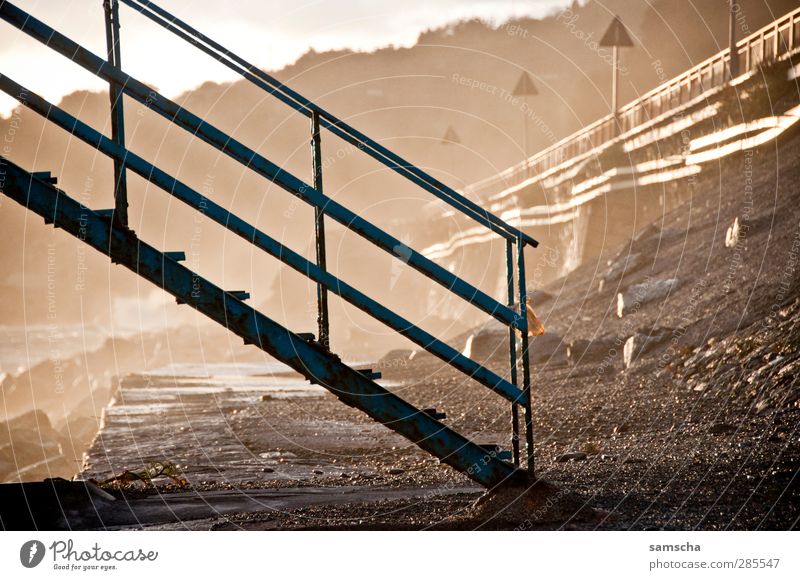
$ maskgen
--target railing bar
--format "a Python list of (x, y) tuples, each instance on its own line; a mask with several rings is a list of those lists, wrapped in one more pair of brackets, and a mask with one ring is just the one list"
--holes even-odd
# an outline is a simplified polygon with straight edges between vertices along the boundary
[[(121, 69), (121, 53), (119, 15), (119, 6), (117, 0), (103, 0), (107, 53), (108, 61)], [(114, 197), (115, 205), (113, 215), (113, 219), (118, 226), (128, 228), (127, 176), (123, 160), (114, 160), (113, 166), (114, 176)], [(125, 147), (124, 113), (123, 104), (123, 93), (115, 82), (109, 82), (110, 111), (112, 138), (118, 145)]]
[(526, 440), (526, 467), (531, 477), (533, 477), (535, 468), (532, 405), (531, 381), (529, 351), (529, 341), (527, 323), (527, 296), (524, 251), (524, 244), (517, 244), (517, 269), (519, 292), (519, 300), (520, 316), (526, 319), (525, 328), (521, 330), (521, 359), (523, 375), (523, 385)]
[[(323, 194), (323, 174), (319, 115), (318, 111), (313, 111), (311, 117), (311, 139), (313, 182), (314, 188)], [(318, 342), (330, 351), (330, 334), (327, 290), (323, 284), (317, 284), (318, 330)], [(315, 251), (317, 264), (321, 271), (327, 271), (324, 218), (323, 208), (315, 207)]]
[[(509, 307), (513, 306), (515, 298), (514, 279), (514, 244), (509, 241), (506, 244), (506, 265), (507, 287)], [(520, 464), (519, 414), (517, 403), (512, 403), (511, 407), (512, 417), (512, 447), (513, 463), (518, 468)], [(516, 337), (514, 329), (509, 329), (509, 351), (510, 373), (511, 384), (518, 387), (517, 374), (517, 360)]]

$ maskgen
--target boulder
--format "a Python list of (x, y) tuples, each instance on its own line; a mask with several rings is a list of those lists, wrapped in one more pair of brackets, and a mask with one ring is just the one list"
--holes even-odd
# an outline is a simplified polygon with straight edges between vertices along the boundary
[(740, 230), (738, 217), (736, 217), (732, 225), (728, 227), (726, 232), (725, 243), (725, 248), (734, 248), (738, 244), (740, 235)]
[(623, 365), (626, 369), (634, 366), (637, 361), (640, 357), (666, 342), (669, 338), (671, 333), (667, 330), (660, 329), (649, 332), (640, 332), (628, 338), (623, 348)]
[(571, 365), (584, 364), (597, 364), (602, 362), (608, 357), (616, 352), (620, 346), (615, 339), (606, 337), (599, 337), (591, 340), (581, 339), (576, 339), (569, 343), (566, 354), (568, 360)]
[(674, 278), (668, 279), (655, 279), (649, 280), (643, 283), (631, 286), (617, 296), (617, 316), (621, 318), (626, 315), (636, 312), (642, 305), (657, 300), (663, 299), (680, 286), (679, 280)]
[(547, 333), (529, 340), (529, 353), (531, 363), (540, 365), (545, 364), (552, 366), (559, 366), (566, 365), (568, 361), (567, 352), (567, 346), (561, 336), (551, 333)]
[[(508, 333), (490, 326), (485, 326), (467, 338), (463, 353), (477, 362), (482, 363), (491, 359), (501, 360), (507, 360), (509, 354), (508, 349)], [(529, 339), (529, 357), (532, 364), (567, 365), (567, 348), (561, 336), (549, 332)], [(517, 339), (517, 347), (519, 348), (519, 339)]]
[(625, 253), (607, 262), (608, 268), (602, 278), (605, 284), (618, 280), (626, 275), (634, 272), (641, 268), (645, 262), (641, 253)]

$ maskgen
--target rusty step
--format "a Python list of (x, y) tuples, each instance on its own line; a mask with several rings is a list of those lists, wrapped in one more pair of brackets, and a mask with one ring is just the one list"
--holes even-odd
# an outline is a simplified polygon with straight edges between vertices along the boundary
[(181, 262), (186, 260), (185, 252), (181, 251), (169, 251), (164, 253), (165, 256), (170, 259), (177, 262)]
[(50, 171), (42, 171), (38, 172), (32, 172), (33, 177), (46, 182), (53, 185), (57, 184), (57, 177), (52, 176)]
[(496, 444), (488, 443), (478, 443), (478, 446), (485, 450), (487, 454), (493, 457), (504, 460), (510, 460), (512, 457), (512, 452), (509, 450), (503, 450), (501, 446)]
[(371, 380), (376, 380), (382, 377), (382, 372), (373, 371), (372, 369), (354, 369), (358, 372), (363, 376)]
[(422, 412), (433, 418), (437, 420), (442, 420), (447, 418), (447, 414), (443, 412), (439, 412), (434, 408), (423, 408)]

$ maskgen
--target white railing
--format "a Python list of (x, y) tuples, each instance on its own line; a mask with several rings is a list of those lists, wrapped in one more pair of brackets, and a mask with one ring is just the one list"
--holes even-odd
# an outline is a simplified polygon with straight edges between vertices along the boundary
[[(589, 152), (600, 145), (656, 117), (695, 99), (707, 91), (722, 86), (730, 80), (729, 65), (731, 49), (725, 49), (688, 70), (622, 107), (617, 116), (610, 114), (589, 125), (529, 158), (497, 174), (464, 188), (466, 194), (484, 199), (489, 196), (494, 196), (532, 176), (539, 175), (575, 157)], [(737, 47), (741, 75), (754, 71), (763, 64), (783, 59), (796, 52), (800, 46), (800, 7), (738, 42)]]

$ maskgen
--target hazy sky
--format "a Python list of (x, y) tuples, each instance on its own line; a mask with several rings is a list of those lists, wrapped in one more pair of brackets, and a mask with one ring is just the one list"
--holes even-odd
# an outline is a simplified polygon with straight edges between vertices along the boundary
[[(479, 17), (498, 24), (514, 16), (540, 16), (570, 3), (566, 0), (244, 0), (221, 2), (217, 0), (157, 0), (161, 6), (262, 68), (275, 69), (291, 63), (310, 48), (320, 51), (341, 48), (368, 50), (390, 45), (411, 46), (422, 31), (465, 18)], [(169, 97), (192, 88), (207, 80), (222, 81), (234, 79), (234, 74), (123, 4), (121, 8), (123, 69), (142, 80), (155, 85)], [(0, 20), (0, 72), (54, 101), (77, 89), (103, 89), (103, 82)], [(98, 54), (103, 54), (105, 49), (102, 0), (11, 0), (17, 5)], [(17, 102), (0, 93), (0, 115), (6, 116)]]

